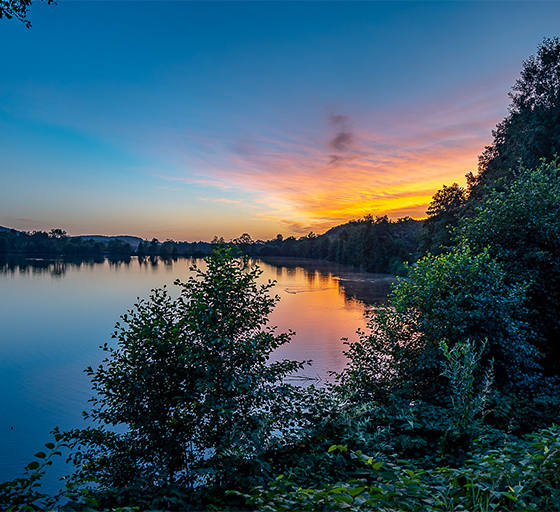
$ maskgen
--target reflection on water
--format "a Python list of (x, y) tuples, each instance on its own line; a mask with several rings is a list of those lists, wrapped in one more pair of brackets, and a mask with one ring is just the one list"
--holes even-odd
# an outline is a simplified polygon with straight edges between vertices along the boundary
[[(146, 298), (151, 289), (166, 286), (176, 295), (180, 289), (172, 285), (176, 278), (185, 281), (193, 274), (189, 269), (195, 261), (186, 259), (167, 260), (131, 258), (127, 260), (60, 260), (18, 257), (0, 259), (0, 408), (0, 433), (4, 442), (0, 454), (0, 481), (20, 475), (23, 468), (50, 438), (48, 433), (55, 425), (64, 430), (85, 427), (81, 412), (88, 407), (88, 400), (91, 396), (91, 384), (83, 369), (100, 364), (103, 357), (100, 345), (114, 342), (111, 338), (115, 322), (141, 297)], [(275, 351), (274, 359), (314, 360), (306, 375), (327, 379), (330, 371), (340, 371), (345, 365), (343, 338), (354, 339), (356, 329), (365, 327), (364, 314), (372, 304), (385, 301), (393, 277), (363, 273), (343, 266), (314, 261), (268, 260), (255, 262), (263, 269), (262, 281), (276, 280), (274, 291), (281, 299), (270, 317), (270, 325), (277, 326), (278, 332), (296, 331), (292, 341)], [(197, 260), (197, 264), (204, 268), (204, 262)]]
[(260, 261), (261, 266), (268, 264), (276, 268), (276, 275), (281, 278), (285, 271), (289, 277), (296, 277), (299, 270), (306, 283), (298, 287), (294, 284), (286, 293), (299, 293), (317, 289), (316, 281), (325, 287), (336, 286), (348, 301), (357, 300), (367, 305), (382, 304), (387, 302), (387, 297), (391, 289), (392, 284), (396, 282), (396, 276), (384, 274), (373, 274), (361, 271), (357, 269), (325, 261), (305, 260), (298, 260), (287, 258), (267, 258), (264, 262)]
[[(336, 286), (345, 296), (347, 300), (357, 300), (369, 305), (386, 303), (392, 284), (396, 281), (395, 276), (383, 274), (371, 274), (355, 269), (329, 262), (310, 260), (299, 260), (291, 258), (267, 258), (266, 261), (258, 260), (254, 263), (260, 266), (270, 266), (269, 273), (274, 273), (276, 280), (281, 279), (284, 274), (290, 279), (296, 280), (303, 279), (305, 284), (293, 285), (285, 292), (290, 294), (313, 291), (318, 291), (316, 281), (325, 287), (333, 287), (333, 280), (339, 282)], [(146, 266), (155, 267), (159, 265), (170, 267), (177, 263), (178, 258), (160, 258), (159, 256), (139, 258), (134, 257), (116, 258), (93, 257), (89, 259), (30, 258), (20, 255), (0, 256), (0, 275), (15, 274), (31, 274), (36, 275), (47, 274), (53, 277), (63, 277), (69, 268), (74, 269), (100, 267), (107, 264), (113, 268), (129, 267), (133, 261), (141, 267)], [(181, 261), (188, 261), (190, 265), (196, 260), (189, 259)]]
[(159, 264), (172, 267), (177, 258), (167, 258), (163, 259), (158, 256), (138, 258), (126, 257), (110, 257), (96, 256), (89, 258), (64, 258), (66, 259), (43, 257), (27, 257), (23, 255), (0, 255), (0, 275), (15, 274), (15, 273), (40, 275), (38, 274), (48, 274), (54, 277), (63, 277), (68, 269), (77, 269), (89, 267), (103, 266), (106, 262), (111, 267), (129, 267), (133, 260), (141, 266), (146, 265), (156, 266)]

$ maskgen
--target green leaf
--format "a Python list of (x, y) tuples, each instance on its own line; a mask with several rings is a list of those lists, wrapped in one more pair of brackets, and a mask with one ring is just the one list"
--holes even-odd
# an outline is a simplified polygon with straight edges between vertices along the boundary
[(509, 493), (503, 492), (502, 495), (510, 499), (515, 502), (519, 501), (518, 500), (518, 498)]

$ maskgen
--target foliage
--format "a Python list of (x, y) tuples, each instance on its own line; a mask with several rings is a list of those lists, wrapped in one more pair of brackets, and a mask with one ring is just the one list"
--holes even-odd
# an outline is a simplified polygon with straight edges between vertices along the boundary
[[(246, 259), (237, 259), (231, 249), (218, 247), (187, 283), (178, 283), (182, 293), (176, 300), (165, 290), (155, 290), (148, 301), (140, 301), (116, 328), (117, 347), (104, 346), (109, 356), (97, 370), (89, 369), (96, 390), (91, 417), (101, 423), (101, 427), (68, 432), (61, 442), (72, 444), (77, 471), (60, 494), (72, 500), (65, 508), (74, 510), (123, 508), (180, 510), (242, 507), (244, 501), (258, 510), (419, 510), (524, 510), (555, 509), (560, 493), (557, 480), (559, 432), (549, 424), (558, 421), (558, 397), (526, 393), (533, 369), (527, 360), (533, 352), (522, 344), (527, 325), (515, 315), (522, 312), (525, 286), (506, 284), (501, 266), (485, 251), (477, 255), (463, 245), (447, 255), (424, 257), (392, 293), (393, 308), (379, 311), (370, 324), (379, 328), (349, 347), (350, 365), (331, 389), (297, 388), (284, 384), (284, 378), (302, 365), (291, 361), (268, 364), (269, 352), (289, 339), (289, 334), (275, 335), (265, 322), (277, 299), (268, 295), (272, 283), (257, 285), (259, 271)], [(504, 366), (504, 356), (513, 358), (507, 377), (519, 375), (518, 395), (490, 392), (491, 356)], [(512, 357), (507, 336), (519, 338), (518, 351), (529, 350), (525, 363)], [(19, 489), (39, 482), (29, 479), (5, 483), (2, 489)], [(538, 426), (548, 427), (530, 440), (515, 437)], [(33, 506), (46, 496), (29, 494), (24, 504)], [(109, 430), (114, 425), (127, 427), (123, 434)], [(290, 476), (267, 484), (278, 473)], [(4, 502), (14, 506), (14, 492)], [(386, 340), (403, 342), (388, 346)]]
[(452, 413), (455, 417), (455, 425), (461, 430), (472, 430), (478, 415), (484, 412), (489, 395), (493, 379), (492, 364), (489, 368), (483, 381), (481, 391), (475, 395), (475, 370), (486, 348), (486, 342), (481, 346), (478, 352), (474, 343), (469, 339), (463, 343), (458, 342), (451, 350), (443, 340), (439, 345), (445, 357), (442, 374), (450, 380), (449, 387)]
[[(50, 232), (37, 231), (29, 232), (23, 232), (12, 230), (0, 231), (0, 253), (21, 253), (31, 255), (63, 255), (72, 257), (90, 255), (97, 256), (103, 254), (105, 247), (102, 243), (91, 240), (85, 240), (80, 237), (69, 237), (66, 232), (58, 228), (50, 230)], [(129, 249), (128, 256), (132, 252)]]
[(434, 195), (426, 213), (428, 218), (422, 226), (420, 246), (419, 250), (421, 254), (425, 255), (429, 253), (436, 255), (446, 251), (454, 245), (453, 236), (453, 230), (457, 226), (463, 208), (467, 200), (468, 196), (467, 191), (454, 182), (450, 187), (445, 186)]
[(534, 170), (522, 168), (512, 172), (514, 179), (503, 188), (492, 192), (478, 210), (476, 217), (463, 221), (461, 232), (461, 238), (477, 252), (487, 247), (490, 254), (502, 264), (510, 283), (530, 283), (527, 293), (529, 300), (527, 306), (531, 310), (532, 324), (539, 334), (538, 345), (544, 356), (542, 362), (549, 375), (557, 374), (560, 369), (560, 280), (560, 171), (558, 161), (543, 163)]
[(323, 235), (317, 236), (312, 233), (297, 240), (293, 237), (284, 238), (280, 235), (260, 245), (256, 244), (243, 246), (244, 251), (250, 249), (251, 254), (262, 256), (283, 256), (305, 258), (324, 259), (346, 265), (361, 267), (370, 272), (403, 275), (407, 272), (402, 262), (411, 263), (415, 260), (419, 242), (419, 234), (422, 223), (406, 217), (393, 222), (386, 215), (374, 217), (368, 214), (362, 219), (333, 228)]
[[(29, 9), (32, 4), (32, 0), (0, 0), (0, 19), (4, 17), (8, 19), (16, 18), (23, 22), (27, 28), (31, 28), (31, 22), (27, 18), (27, 14)], [(56, 0), (47, 0), (47, 4), (57, 4)]]
[(46, 510), (54, 507), (62, 495), (69, 496), (72, 492), (72, 485), (66, 486), (65, 490), (54, 496), (44, 493), (40, 491), (41, 481), (45, 474), (47, 468), (53, 465), (53, 458), (62, 456), (61, 450), (67, 447), (62, 434), (55, 429), (54, 434), (54, 442), (45, 443), (46, 452), (41, 451), (35, 454), (36, 461), (32, 461), (26, 466), (24, 476), (0, 484), (0, 507), (4, 510), (8, 512), (19, 510)]
[(346, 353), (350, 363), (338, 378), (342, 386), (353, 390), (361, 400), (382, 399), (388, 394), (397, 393), (410, 398), (436, 399), (442, 388), (440, 342), (445, 341), (450, 348), (469, 339), (478, 347), (485, 346), (481, 368), (488, 367), (490, 359), (494, 359), (496, 383), (499, 389), (529, 388), (533, 385), (539, 368), (535, 360), (538, 354), (532, 343), (532, 330), (525, 318), (525, 285), (506, 283), (506, 276), (500, 265), (490, 257), (488, 250), (476, 255), (468, 247), (462, 246), (445, 255), (427, 256), (409, 271), (409, 278), (400, 281), (390, 296), (392, 307), (378, 309), (368, 323), (369, 332), (358, 331), (359, 341), (350, 344)]
[[(280, 476), (268, 488), (258, 487), (252, 495), (246, 495), (248, 503), (260, 510), (273, 512), (317, 510), (380, 511), (409, 511), (424, 510), (432, 512), (440, 511), (499, 510), (523, 511), (560, 510), (560, 480), (558, 470), (560, 463), (560, 428), (550, 427), (524, 439), (507, 443), (498, 449), (478, 453), (458, 468), (415, 469), (404, 461), (378, 461), (357, 451), (350, 454), (357, 460), (361, 460), (367, 469), (358, 478), (342, 483), (314, 488), (303, 488)], [(347, 451), (346, 446), (334, 445), (332, 451)]]
[(333, 456), (326, 452), (333, 443), (340, 443), (361, 451), (369, 453), (378, 460), (387, 461), (406, 459), (415, 467), (433, 468), (443, 465), (456, 466), (464, 461), (473, 449), (475, 439), (486, 448), (494, 448), (504, 439), (506, 433), (484, 423), (482, 414), (477, 415), (471, 424), (462, 423), (461, 410), (455, 411), (448, 403), (433, 404), (419, 400), (412, 402), (390, 396), (386, 401), (361, 404), (339, 402), (338, 407), (324, 408), (313, 417), (307, 417), (302, 429), (292, 439), (286, 438), (281, 464), (275, 464), (277, 472), (289, 473), (292, 480), (302, 486), (320, 486), (334, 483), (357, 476), (360, 469), (350, 457), (339, 454)]
[[(511, 100), (508, 116), (498, 124), (493, 132), (493, 142), (487, 147), (479, 158), (478, 172), (467, 174), (467, 191), (463, 193), (463, 206), (460, 201), (444, 201), (440, 208), (441, 199), (457, 191), (456, 184), (438, 191), (428, 211), (428, 219), (423, 230), (420, 254), (424, 255), (428, 252), (437, 254), (454, 245), (453, 232), (449, 228), (455, 227), (459, 219), (476, 216), (476, 207), (481, 206), (494, 189), (502, 191), (517, 180), (528, 169), (536, 169), (540, 164), (542, 158), (552, 162), (560, 150), (560, 38), (544, 38), (535, 55), (524, 61), (520, 76), (514, 85), (509, 95)], [(460, 199), (462, 194), (450, 195)]]
[[(90, 416), (103, 427), (68, 433), (78, 448), (73, 462), (108, 489), (126, 489), (115, 501), (121, 506), (135, 501), (147, 505), (183, 506), (187, 496), (199, 495), (209, 488), (244, 487), (261, 481), (267, 471), (259, 457), (273, 441), (273, 430), (282, 428), (279, 403), (289, 399), (292, 387), (282, 380), (304, 364), (292, 361), (268, 362), (271, 351), (290, 340), (290, 333), (275, 335), (274, 328), (266, 327), (267, 317), (278, 299), (267, 294), (273, 283), (258, 284), (259, 269), (250, 265), (248, 259), (237, 259), (231, 249), (217, 247), (206, 261), (206, 269), (194, 267), (195, 275), (185, 283), (175, 282), (182, 288), (180, 297), (174, 300), (165, 289), (154, 291), (148, 301), (140, 300), (132, 311), (122, 317), (123, 325), (117, 323), (117, 347), (103, 346), (108, 356), (97, 370), (88, 369), (96, 391)], [(127, 425), (128, 431), (121, 435), (104, 429), (103, 425)], [(182, 494), (171, 499), (179, 488)]]
[(537, 167), (541, 159), (545, 158), (550, 161), (560, 152), (560, 125), (558, 121), (560, 114), (560, 38), (544, 38), (536, 53), (524, 62), (520, 77), (513, 86), (509, 95), (512, 100), (509, 107), (509, 115), (498, 125), (493, 133), (494, 141), (479, 158), (479, 171), (477, 176), (469, 176), (472, 197), (478, 199), (493, 188), (499, 179), (503, 178), (502, 185), (516, 178), (509, 170), (515, 169), (521, 164), (529, 168)]

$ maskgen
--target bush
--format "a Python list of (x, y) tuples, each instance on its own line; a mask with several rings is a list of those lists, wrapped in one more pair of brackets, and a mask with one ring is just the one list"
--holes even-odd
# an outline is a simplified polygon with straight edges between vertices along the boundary
[[(351, 344), (346, 352), (350, 362), (337, 379), (341, 387), (354, 394), (360, 400), (384, 399), (388, 394), (397, 393), (410, 399), (441, 400), (441, 391), (446, 386), (441, 374), (443, 355), (440, 350), (440, 344), (443, 340), (451, 348), (470, 339), (478, 348), (485, 346), (480, 369), (488, 368), (490, 360), (494, 360), (495, 380), (498, 389), (527, 389), (532, 387), (539, 375), (539, 367), (536, 361), (538, 353), (532, 343), (534, 335), (526, 319), (527, 311), (524, 306), (526, 285), (520, 284), (508, 284), (502, 266), (492, 259), (487, 250), (475, 255), (467, 246), (460, 246), (447, 254), (422, 258), (410, 271), (408, 280), (400, 280), (390, 296), (391, 307), (379, 308), (368, 323), (369, 332), (358, 331), (359, 340)], [(482, 378), (483, 370), (477, 377)]]
[(547, 164), (543, 163), (534, 170), (522, 168), (510, 171), (513, 177), (500, 190), (491, 192), (478, 210), (476, 217), (464, 221), (461, 228), (461, 239), (476, 252), (487, 249), (490, 255), (501, 263), (508, 283), (527, 283), (528, 308), (531, 312), (531, 322), (538, 336), (536, 342), (543, 355), (542, 364), (549, 375), (557, 375), (560, 370), (560, 267), (560, 170), (558, 161)]
[[(94, 477), (107, 491), (104, 504), (182, 507), (195, 495), (199, 496), (209, 489), (242, 488), (259, 483), (268, 477), (267, 467), (259, 457), (274, 440), (273, 432), (283, 423), (277, 404), (289, 399), (292, 387), (283, 382), (284, 378), (304, 364), (286, 360), (268, 364), (270, 352), (290, 340), (290, 333), (276, 335), (273, 328), (266, 327), (267, 318), (278, 298), (267, 294), (273, 283), (258, 285), (259, 268), (250, 266), (248, 259), (238, 259), (230, 249), (219, 247), (205, 260), (207, 269), (193, 268), (196, 274), (185, 283), (175, 282), (182, 289), (179, 299), (172, 299), (166, 290), (154, 290), (148, 301), (140, 300), (133, 310), (124, 315), (114, 335), (118, 343), (116, 348), (103, 346), (108, 355), (100, 368), (87, 370), (92, 379), (96, 395), (92, 400), (94, 406), (89, 416), (102, 424), (100, 428), (75, 431), (68, 434), (78, 448), (73, 459), (76, 466), (84, 468), (79, 477)], [(106, 431), (105, 426), (125, 425), (128, 430), (123, 434)]]
[[(560, 479), (558, 471), (560, 464), (560, 429), (552, 426), (522, 440), (516, 440), (506, 444), (499, 449), (479, 454), (456, 469), (444, 467), (426, 470), (413, 468), (404, 461), (392, 462), (378, 461), (358, 451), (351, 454), (356, 460), (361, 460), (366, 468), (360, 477), (349, 481), (316, 488), (302, 488), (281, 475), (268, 486), (256, 489), (252, 495), (244, 495), (248, 503), (259, 510), (273, 512), (319, 510), (377, 511), (382, 512), (425, 510), (429, 512), (444, 511), (496, 510), (525, 511), (560, 511)], [(332, 446), (331, 451), (347, 451), (346, 446)]]

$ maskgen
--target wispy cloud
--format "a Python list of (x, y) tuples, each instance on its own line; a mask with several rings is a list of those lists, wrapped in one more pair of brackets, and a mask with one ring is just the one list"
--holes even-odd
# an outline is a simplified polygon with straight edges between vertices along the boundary
[(204, 201), (218, 202), (222, 203), (233, 204), (241, 205), (242, 204), (246, 204), (242, 201), (223, 198), (211, 197), (197, 197), (197, 200)]
[(317, 106), (317, 116), (323, 123), (304, 122), (292, 127), (288, 123), (263, 125), (261, 130), (235, 132), (201, 131), (178, 137), (184, 145), (181, 156), (186, 173), (162, 171), (152, 174), (166, 180), (226, 190), (234, 194), (243, 191), (249, 199), (243, 201), (206, 196), (197, 199), (234, 204), (256, 205), (255, 218), (283, 226), (291, 233), (321, 232), (335, 225), (368, 214), (387, 214), (393, 218), (408, 216), (422, 219), (434, 193), (445, 184), (464, 183), (466, 173), (476, 171), (478, 155), (491, 140), (491, 130), (506, 112), (496, 107), (505, 105), (504, 77), (491, 86), (467, 84), (461, 89), (450, 90), (447, 95), (429, 98), (423, 103), (406, 104), (400, 103), (399, 107), (373, 108), (364, 111), (334, 106)]
[(153, 174), (152, 176), (163, 179), (168, 181), (172, 181), (181, 182), (186, 184), (207, 186), (227, 190), (232, 189), (231, 185), (222, 181), (202, 178), (192, 178), (176, 176), (171, 176), (160, 174)]

